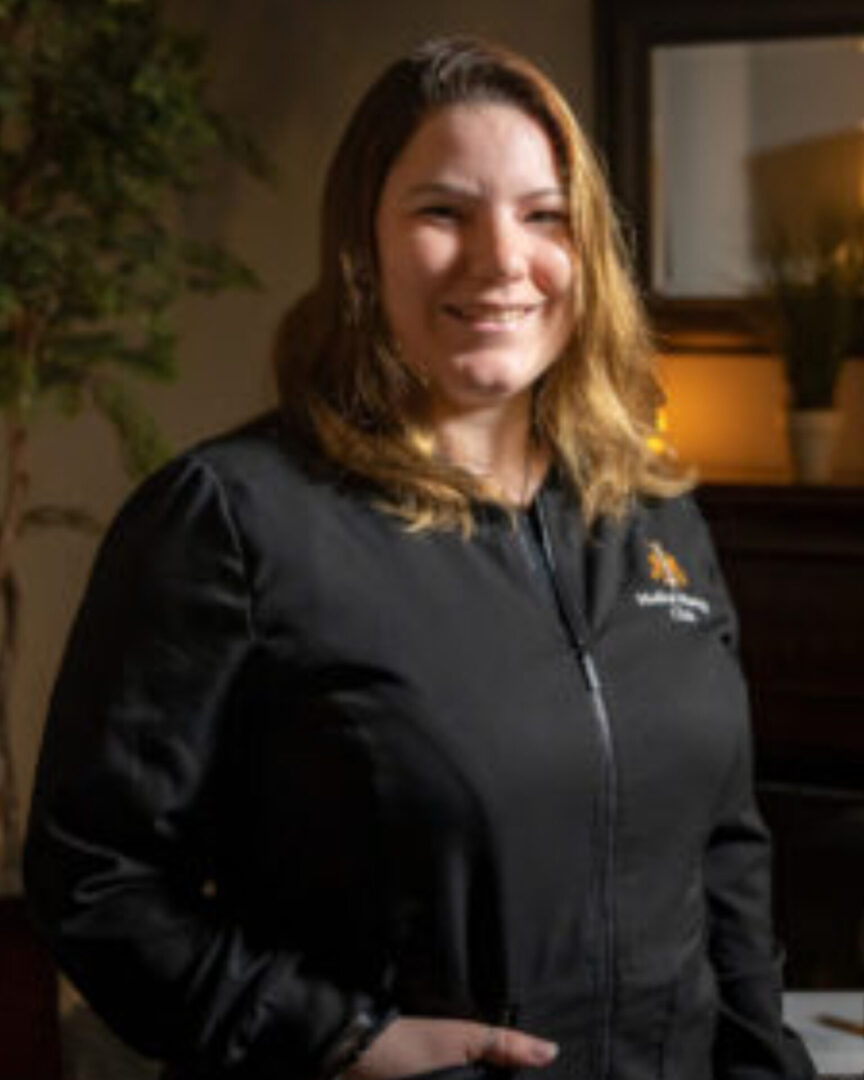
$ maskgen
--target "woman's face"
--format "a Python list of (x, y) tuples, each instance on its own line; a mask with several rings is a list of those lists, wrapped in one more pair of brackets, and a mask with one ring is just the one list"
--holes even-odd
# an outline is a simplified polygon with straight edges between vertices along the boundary
[(405, 363), (424, 377), (433, 412), (482, 410), (530, 394), (531, 385), (555, 362), (573, 331), (576, 261), (570, 234), (567, 199), (547, 134), (533, 118), (513, 106), (498, 104), (447, 106), (428, 117), (402, 150), (384, 183), (376, 219), (377, 253), (383, 309), (393, 339)]

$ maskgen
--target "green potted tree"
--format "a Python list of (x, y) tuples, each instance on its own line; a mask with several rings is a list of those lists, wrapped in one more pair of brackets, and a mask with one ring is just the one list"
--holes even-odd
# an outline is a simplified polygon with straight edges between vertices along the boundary
[(29, 531), (44, 528), (97, 529), (86, 508), (41, 503), (37, 476), (32, 476), (27, 454), (34, 427), (88, 407), (97, 410), (113, 427), (128, 474), (140, 477), (161, 459), (165, 451), (154, 421), (134, 397), (135, 378), (170, 380), (175, 374), (175, 335), (168, 320), (172, 303), (188, 290), (209, 292), (256, 283), (251, 271), (221, 246), (191, 240), (169, 226), (173, 206), (195, 191), (213, 154), (227, 154), (260, 177), (269, 170), (250, 140), (207, 103), (202, 41), (168, 26), (157, 0), (0, 0), (0, 407), (4, 426), (5, 482), (0, 490), (0, 891), (15, 891), (20, 876), (21, 815), (10, 740), (10, 698), (22, 586), (18, 552)]
[(836, 406), (837, 383), (852, 342), (859, 331), (864, 298), (864, 215), (852, 220), (822, 218), (808, 239), (789, 240), (788, 234), (776, 233), (766, 249), (766, 276), (770, 306), (773, 344), (782, 357), (788, 392), (788, 426), (791, 458), (796, 479), (806, 483), (824, 482), (830, 477), (833, 448), (841, 417)]

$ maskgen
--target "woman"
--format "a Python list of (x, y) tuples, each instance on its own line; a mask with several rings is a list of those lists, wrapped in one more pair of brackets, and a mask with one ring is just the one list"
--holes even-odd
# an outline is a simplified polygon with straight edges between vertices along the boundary
[(280, 412), (190, 451), (151, 478), (123, 510), (102, 549), (55, 691), (34, 800), (26, 870), (31, 903), (68, 974), (126, 1040), (169, 1062), (176, 1077), (346, 1077), (355, 1080), (545, 1068), (549, 1080), (762, 1079), (811, 1075), (805, 1054), (780, 1026), (778, 969), (769, 925), (768, 842), (752, 802), (745, 693), (734, 652), (734, 622), (707, 536), (675, 464), (648, 444), (659, 393), (601, 177), (575, 121), (552, 85), (522, 58), (474, 40), (433, 40), (387, 70), (361, 101), (333, 161), (325, 191), (320, 283), (286, 318), (279, 341)]

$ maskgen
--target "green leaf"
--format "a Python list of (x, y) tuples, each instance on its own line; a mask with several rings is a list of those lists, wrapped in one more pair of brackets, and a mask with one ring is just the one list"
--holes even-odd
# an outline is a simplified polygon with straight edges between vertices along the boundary
[(279, 173), (276, 164), (250, 135), (238, 126), (228, 117), (215, 112), (210, 114), (210, 120), (223, 148), (231, 158), (242, 164), (253, 177), (272, 186), (279, 180)]
[(766, 253), (766, 281), (774, 307), (774, 336), (782, 354), (792, 406), (804, 408), (822, 407), (832, 405), (838, 378), (855, 331), (855, 314), (860, 310), (864, 281), (864, 214), (851, 219), (824, 217), (815, 222), (809, 234), (804, 231), (793, 239), (785, 232), (778, 231), (771, 237)]
[(257, 276), (245, 264), (219, 245), (188, 241), (182, 245), (182, 252), (186, 273), (185, 281), (187, 289), (209, 293), (213, 293), (227, 287), (249, 289), (261, 289), (261, 283)]
[(126, 388), (118, 382), (101, 376), (90, 380), (89, 385), (94, 405), (105, 417), (113, 427), (118, 438), (124, 467), (128, 475), (135, 479), (141, 478), (156, 468), (168, 458), (170, 451), (153, 418), (143, 410)]
[(69, 420), (79, 414), (83, 406), (83, 388), (80, 381), (70, 381), (68, 382), (58, 382), (46, 390), (45, 397), (49, 397), (60, 414)]
[(18, 531), (23, 535), (33, 530), (48, 528), (61, 528), (70, 529), (93, 535), (101, 534), (103, 528), (101, 524), (90, 512), (83, 508), (52, 505), (33, 506), (23, 514)]

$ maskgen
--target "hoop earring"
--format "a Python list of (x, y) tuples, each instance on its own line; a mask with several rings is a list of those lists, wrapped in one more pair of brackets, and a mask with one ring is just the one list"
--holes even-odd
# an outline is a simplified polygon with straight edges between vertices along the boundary
[(355, 259), (348, 251), (342, 251), (339, 256), (340, 275), (345, 304), (342, 313), (349, 328), (356, 332), (361, 331), (368, 327), (370, 282), (368, 271), (360, 260)]

